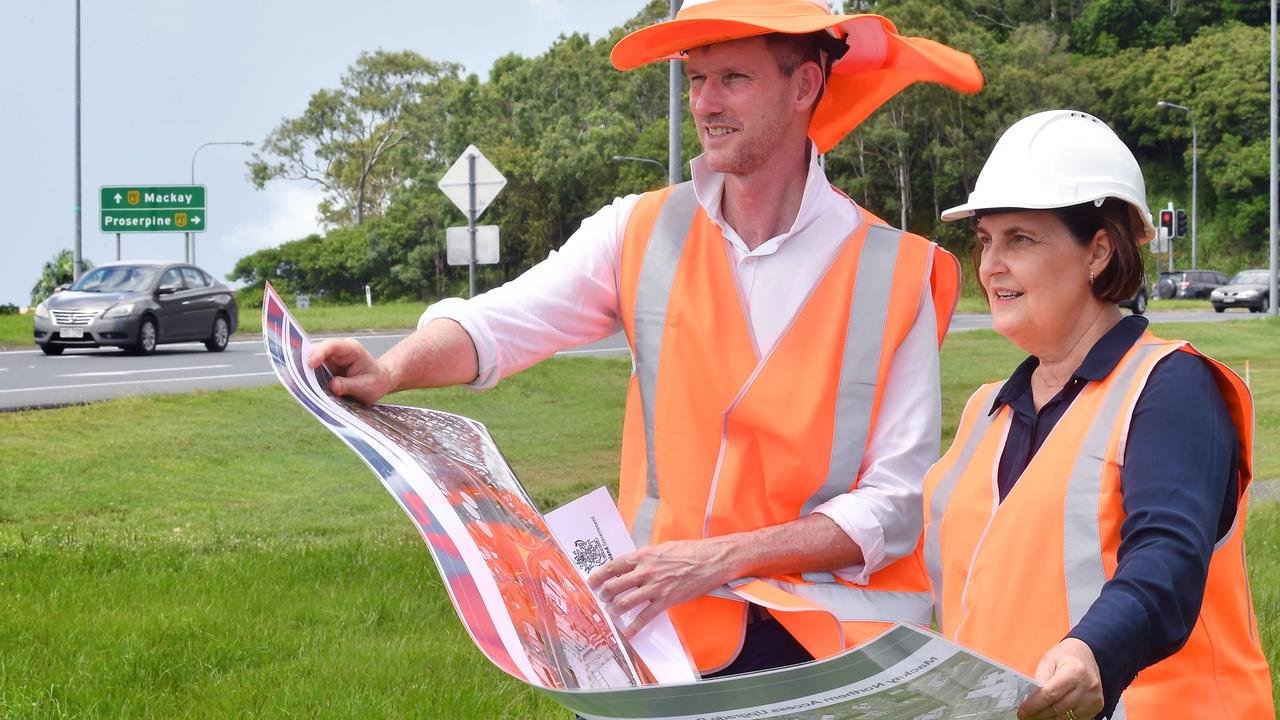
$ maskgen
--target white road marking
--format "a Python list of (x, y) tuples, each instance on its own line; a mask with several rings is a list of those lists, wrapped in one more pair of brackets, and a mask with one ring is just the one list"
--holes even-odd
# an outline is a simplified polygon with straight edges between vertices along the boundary
[(232, 364), (216, 364), (215, 365), (193, 366), (137, 370), (107, 371), (76, 373), (58, 375), (57, 377), (82, 377), (117, 376), (144, 373), (167, 372), (175, 372), (192, 370), (216, 369), (221, 368), (232, 367)]
[(6, 389), (0, 390), (0, 394), (23, 392), (58, 390), (126, 385), (135, 385), (144, 383), (151, 384), (166, 382), (175, 382), (205, 380), (226, 379), (274, 375), (274, 372), (258, 372), (256, 373), (246, 373), (178, 378), (170, 378), (108, 382), (24, 388)]

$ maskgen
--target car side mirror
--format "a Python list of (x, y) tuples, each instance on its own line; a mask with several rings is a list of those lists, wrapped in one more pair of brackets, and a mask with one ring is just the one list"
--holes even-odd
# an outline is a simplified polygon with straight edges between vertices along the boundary
[(157, 296), (162, 295), (166, 295), (175, 293), (179, 289), (175, 286), (169, 285), (162, 285), (156, 289), (155, 293)]

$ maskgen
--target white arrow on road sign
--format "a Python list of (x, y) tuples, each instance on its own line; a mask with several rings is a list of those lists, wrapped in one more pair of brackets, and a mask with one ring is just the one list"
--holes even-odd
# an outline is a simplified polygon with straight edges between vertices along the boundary
[(473, 145), (469, 145), (466, 149), (439, 181), (438, 187), (464, 214), (470, 211), (470, 157), (475, 156), (475, 215), (477, 219), (506, 184), (506, 179), (488, 159)]
[(118, 205), (121, 201), (123, 199), (121, 194), (117, 193), (114, 195), (114, 199)]
[(191, 219), (192, 224), (197, 225), (201, 224), (201, 220), (199, 216), (193, 216)]

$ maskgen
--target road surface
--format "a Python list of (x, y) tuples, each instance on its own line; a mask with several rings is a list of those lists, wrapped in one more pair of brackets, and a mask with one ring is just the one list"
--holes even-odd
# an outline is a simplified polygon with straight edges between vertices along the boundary
[[(218, 390), (275, 383), (261, 339), (237, 336), (224, 353), (210, 353), (200, 343), (160, 345), (152, 356), (131, 356), (114, 349), (68, 350), (59, 356), (45, 356), (38, 350), (0, 351), (0, 410), (45, 407), (97, 401), (126, 395), (187, 392), (195, 390)], [(1229, 312), (1193, 311), (1153, 312), (1153, 322), (1210, 322), (1263, 317), (1259, 314)], [(625, 338), (620, 334), (596, 343), (558, 354), (562, 356), (624, 355), (628, 352)], [(405, 332), (356, 335), (376, 356), (406, 336)], [(991, 316), (986, 314), (958, 314), (951, 325), (951, 333), (991, 327)]]

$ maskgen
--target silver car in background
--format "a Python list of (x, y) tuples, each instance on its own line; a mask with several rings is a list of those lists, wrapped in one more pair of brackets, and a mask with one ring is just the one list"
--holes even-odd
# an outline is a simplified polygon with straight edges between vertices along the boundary
[(212, 352), (223, 351), (238, 324), (238, 311), (233, 291), (196, 266), (184, 263), (160, 262), (119, 262), (100, 266), (88, 272), (67, 290), (54, 294), (36, 307), (34, 321), (34, 340), (47, 355), (58, 355), (66, 348), (116, 346), (140, 354), (152, 353), (160, 343), (200, 341)]

